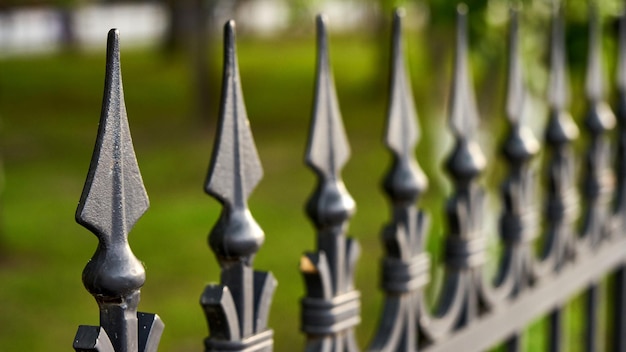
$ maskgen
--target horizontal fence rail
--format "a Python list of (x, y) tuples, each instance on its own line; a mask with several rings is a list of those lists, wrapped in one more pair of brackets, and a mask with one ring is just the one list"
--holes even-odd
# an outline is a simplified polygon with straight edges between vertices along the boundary
[[(426, 292), (433, 264), (424, 244), (431, 232), (427, 214), (416, 205), (428, 187), (428, 180), (414, 155), (421, 131), (407, 67), (402, 36), (403, 10), (393, 12), (389, 99), (384, 143), (393, 161), (382, 183), (391, 207), (391, 217), (380, 235), (385, 251), (380, 270), (384, 299), (378, 327), (366, 349), (370, 351), (481, 351), (503, 344), (508, 351), (522, 350), (522, 332), (535, 318), (549, 316), (548, 351), (565, 351), (563, 343), (563, 306), (579, 292), (584, 292), (584, 350), (600, 350), (599, 309), (603, 278), (615, 274), (612, 305), (615, 309), (611, 349), (626, 352), (626, 109), (626, 16), (620, 19), (616, 115), (605, 99), (599, 14), (593, 5), (589, 11), (589, 47), (585, 94), (587, 110), (581, 132), (567, 109), (570, 100), (563, 9), (555, 5), (550, 36), (549, 114), (542, 146), (524, 121), (528, 103), (520, 47), (518, 9), (510, 12), (508, 79), (505, 114), (509, 131), (501, 147), (508, 174), (501, 188), (502, 204), (498, 230), (501, 246), (495, 276), (486, 274), (488, 228), (483, 227), (485, 194), (480, 175), (490, 166), (476, 139), (479, 117), (468, 60), (467, 6), (457, 6), (456, 47), (449, 107), (449, 128), (456, 142), (444, 165), (454, 188), (445, 208), (447, 217), (443, 251), (444, 281), (435, 303), (429, 302)], [(74, 342), (74, 350), (107, 352), (156, 351), (164, 325), (157, 315), (137, 312), (140, 292), (145, 280), (145, 269), (128, 246), (128, 234), (149, 205), (133, 149), (125, 108), (121, 75), (118, 31), (112, 29), (108, 38), (104, 96), (99, 128), (90, 168), (75, 219), (98, 237), (98, 248), (83, 272), (83, 282), (100, 307), (100, 326), (80, 326)], [(266, 237), (248, 209), (248, 198), (264, 175), (244, 103), (237, 60), (234, 20), (224, 26), (224, 65), (218, 129), (204, 190), (222, 204), (222, 212), (208, 239), (222, 271), (220, 283), (207, 285), (200, 299), (210, 332), (204, 341), (205, 351), (272, 351), (274, 334), (267, 322), (277, 281), (270, 272), (255, 271), (252, 264)], [(301, 299), (301, 330), (306, 336), (305, 351), (359, 352), (354, 329), (362, 321), (360, 294), (353, 281), (360, 252), (358, 242), (346, 234), (356, 206), (340, 175), (351, 153), (343, 125), (331, 66), (325, 16), (317, 16), (317, 62), (314, 102), (305, 160), (318, 178), (305, 210), (315, 229), (316, 249), (301, 256), (300, 268), (307, 294)], [(578, 157), (572, 144), (581, 134), (586, 140), (581, 188), (575, 175)], [(539, 179), (531, 163), (543, 147), (546, 177)], [(537, 187), (544, 187), (542, 206), (535, 195)]]

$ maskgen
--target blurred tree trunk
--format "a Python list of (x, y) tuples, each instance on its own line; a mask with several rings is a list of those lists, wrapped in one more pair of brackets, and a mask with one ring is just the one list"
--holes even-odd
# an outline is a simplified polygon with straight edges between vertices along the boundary
[(194, 114), (200, 121), (206, 121), (207, 117), (217, 115), (216, 108), (219, 97), (217, 88), (219, 84), (217, 75), (215, 71), (215, 55), (212, 51), (214, 47), (213, 42), (214, 35), (209, 31), (214, 27), (211, 25), (217, 0), (170, 0), (166, 2), (168, 9), (168, 28), (164, 39), (163, 48), (167, 56), (182, 52), (189, 58), (189, 69), (194, 99)]
[(62, 0), (57, 2), (57, 12), (59, 16), (61, 31), (60, 43), (61, 47), (64, 51), (71, 52), (75, 51), (78, 46), (78, 39), (75, 28), (73, 19), (76, 6), (78, 1), (74, 0)]
[(167, 9), (168, 25), (165, 36), (163, 46), (164, 51), (168, 54), (181, 50), (185, 36), (186, 31), (185, 16), (186, 16), (185, 5), (186, 1), (176, 0), (167, 0), (166, 3)]

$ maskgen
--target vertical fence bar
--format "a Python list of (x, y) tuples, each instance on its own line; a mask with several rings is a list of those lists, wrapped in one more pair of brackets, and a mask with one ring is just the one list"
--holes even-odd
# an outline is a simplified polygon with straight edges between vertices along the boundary
[(302, 299), (302, 329), (307, 335), (307, 351), (357, 351), (353, 328), (360, 322), (360, 293), (353, 288), (354, 266), (359, 253), (359, 247), (357, 241), (346, 237), (348, 222), (355, 210), (354, 201), (347, 191), (340, 176), (340, 170), (348, 159), (350, 151), (342, 122), (329, 59), (325, 19), (321, 14), (316, 18), (317, 28), (317, 73), (313, 113), (306, 155), (306, 163), (316, 172), (319, 184), (307, 204), (307, 213), (317, 230), (317, 253), (307, 253), (301, 258), (300, 269), (303, 274), (308, 295)]
[(614, 352), (626, 352), (626, 268), (622, 265), (614, 275), (614, 305), (612, 345)]
[(586, 317), (585, 322), (585, 334), (584, 332), (585, 340), (584, 342), (585, 346), (585, 351), (594, 352), (599, 350), (598, 323), (600, 292), (600, 288), (598, 283), (593, 283), (587, 290), (585, 294), (585, 312), (584, 316)]
[(564, 311), (562, 307), (559, 307), (551, 312), (549, 315), (549, 327), (548, 346), (548, 350), (552, 352), (564, 351), (563, 320), (563, 315)]
[(76, 213), (76, 221), (98, 236), (99, 244), (94, 255), (85, 268), (83, 274), (83, 282), (88, 291), (95, 297), (100, 309), (100, 327), (80, 326), (74, 342), (74, 350), (79, 351), (120, 352), (155, 352), (164, 326), (157, 315), (137, 312), (141, 288), (145, 281), (145, 271), (143, 265), (133, 254), (128, 243), (128, 233), (148, 208), (149, 203), (133, 149), (124, 100), (120, 63), (119, 34), (118, 30), (110, 30), (108, 37), (104, 96), (98, 134), (87, 178)]
[(200, 298), (211, 334), (205, 340), (205, 351), (271, 351), (273, 347), (273, 331), (267, 327), (270, 306), (276, 285), (276, 281), (271, 273), (254, 271), (252, 266), (254, 257), (264, 241), (264, 233), (252, 216), (248, 208), (247, 201), (251, 193), (262, 178), (263, 172), (250, 128), (243, 97), (237, 59), (235, 37), (235, 23), (231, 20), (224, 25), (224, 66), (218, 130), (204, 190), (219, 201), (223, 207), (219, 220), (210, 233), (209, 243), (221, 267), (221, 284), (209, 284)]
[[(617, 180), (615, 201), (615, 208), (616, 220), (614, 225), (616, 229), (623, 228), (626, 223), (626, 12), (623, 12), (619, 20), (618, 54), (617, 67), (617, 104), (616, 108), (617, 126), (617, 148), (616, 171)], [(613, 351), (626, 352), (626, 265), (621, 265), (616, 271), (614, 277), (613, 300), (614, 300), (613, 337)], [(617, 236), (623, 236), (623, 232), (615, 231)]]
[[(537, 235), (533, 215), (535, 207), (533, 203), (533, 175), (529, 165), (532, 158), (539, 150), (539, 144), (530, 129), (524, 125), (525, 119), (526, 93), (519, 47), (519, 33), (518, 10), (513, 8), (510, 12), (508, 86), (506, 106), (506, 114), (509, 125), (509, 133), (502, 147), (502, 151), (509, 165), (509, 174), (502, 187), (502, 194), (504, 210), (500, 220), (500, 235), (504, 244), (504, 260), (498, 273), (499, 281), (503, 281), (505, 276), (510, 275), (513, 281), (510, 297), (515, 298), (524, 290), (528, 288), (533, 280), (532, 263), (534, 259), (533, 242)], [(505, 344), (508, 351), (520, 351), (522, 347), (522, 332), (518, 331)]]
[(478, 113), (475, 100), (473, 86), (468, 67), (467, 46), (467, 7), (462, 4), (457, 7), (457, 36), (454, 73), (450, 103), (450, 127), (456, 141), (455, 146), (445, 165), (453, 182), (455, 191), (448, 201), (446, 209), (448, 218), (448, 234), (445, 240), (445, 249), (446, 277), (443, 290), (453, 290), (446, 287), (460, 286), (464, 292), (462, 299), (462, 309), (456, 326), (460, 327), (468, 324), (479, 316), (481, 303), (484, 303), (482, 292), (482, 265), (485, 259), (485, 241), (482, 224), (484, 191), (476, 180), (486, 166), (486, 160), (479, 146), (475, 140), (478, 124)]
[(410, 79), (404, 59), (404, 45), (402, 39), (402, 18), (405, 14), (400, 10), (396, 10), (393, 15), (389, 99), (386, 131), (384, 141), (393, 158), (392, 165), (385, 178), (383, 185), (392, 205), (392, 221), (383, 230), (382, 239), (387, 253), (382, 262), (382, 287), (385, 292), (385, 303), (378, 330), (369, 348), (370, 351), (414, 351), (418, 349), (417, 322), (420, 307), (418, 303), (423, 297), (423, 287), (429, 282), (430, 258), (424, 247), (427, 225), (427, 216), (414, 205), (427, 186), (427, 179), (414, 157), (414, 151), (420, 132), (417, 122), (417, 113), (414, 105)]
[[(553, 13), (550, 53), (551, 57), (550, 71), (549, 102), (550, 114), (545, 135), (545, 141), (549, 153), (548, 170), (548, 194), (546, 214), (546, 228), (547, 236), (543, 255), (547, 270), (559, 272), (563, 265), (574, 256), (575, 242), (573, 225), (578, 211), (578, 200), (575, 189), (574, 157), (571, 143), (578, 135), (578, 129), (566, 109), (569, 99), (565, 43), (565, 34), (562, 4), (555, 6)], [(562, 313), (563, 307), (557, 307), (550, 315), (548, 346), (551, 351), (559, 351), (563, 350), (562, 339)]]
[[(588, 109), (585, 120), (585, 130), (589, 136), (589, 144), (586, 159), (584, 185), (583, 184), (585, 210), (583, 217), (583, 231), (578, 255), (592, 255), (601, 241), (605, 240), (610, 229), (609, 220), (611, 213), (611, 204), (614, 187), (614, 178), (610, 165), (610, 150), (611, 146), (608, 133), (615, 125), (615, 117), (609, 106), (605, 101), (601, 44), (601, 28), (597, 7), (591, 2), (589, 8), (589, 43), (586, 85), (586, 92)], [(601, 286), (597, 281), (590, 285), (585, 295), (586, 312), (585, 327), (585, 341), (586, 351), (595, 351), (599, 349), (598, 326), (599, 304)]]

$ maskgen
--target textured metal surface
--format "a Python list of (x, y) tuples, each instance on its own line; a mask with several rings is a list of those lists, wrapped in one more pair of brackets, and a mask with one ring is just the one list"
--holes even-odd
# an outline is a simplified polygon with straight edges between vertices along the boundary
[(209, 242), (221, 267), (221, 285), (209, 284), (200, 298), (211, 333), (205, 341), (205, 351), (271, 351), (273, 344), (273, 332), (267, 325), (272, 298), (277, 283), (271, 273), (254, 271), (252, 265), (254, 257), (264, 240), (264, 233), (252, 216), (247, 205), (248, 198), (262, 177), (263, 173), (250, 128), (244, 103), (237, 59), (235, 37), (235, 23), (231, 20), (224, 25), (224, 67), (218, 129), (209, 170), (205, 185), (206, 192), (217, 199), (223, 206), (219, 220), (210, 233)]
[(325, 18), (321, 15), (316, 18), (317, 28), (317, 69), (313, 113), (306, 155), (306, 163), (317, 173), (318, 185), (307, 204), (307, 213), (317, 230), (317, 252), (305, 254), (301, 259), (300, 268), (306, 285), (307, 295), (302, 300), (302, 329), (307, 335), (306, 351), (358, 351), (353, 329), (360, 321), (360, 293), (353, 288), (354, 265), (359, 254), (359, 247), (357, 241), (346, 237), (348, 222), (355, 210), (355, 203), (345, 188), (340, 175), (341, 169), (348, 159), (350, 152), (341, 118), (329, 57)]
[(138, 315), (145, 317), (144, 313), (137, 313), (140, 292), (145, 280), (145, 272), (142, 264), (133, 254), (128, 243), (128, 233), (148, 208), (149, 203), (135, 156), (128, 124), (124, 100), (120, 64), (119, 35), (118, 30), (110, 30), (108, 38), (104, 97), (97, 139), (87, 178), (76, 214), (76, 221), (98, 236), (99, 244), (95, 253), (83, 271), (83, 282), (88, 291), (95, 297), (100, 309), (100, 327), (80, 326), (73, 347), (78, 351), (109, 351), (122, 352), (129, 351), (156, 351), (163, 325), (158, 316), (152, 315), (147, 319), (138, 319)]

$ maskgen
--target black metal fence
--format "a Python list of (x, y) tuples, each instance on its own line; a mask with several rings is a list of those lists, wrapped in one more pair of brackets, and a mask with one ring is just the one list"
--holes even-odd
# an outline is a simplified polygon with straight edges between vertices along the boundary
[[(478, 117), (467, 59), (466, 6), (460, 5), (458, 11), (456, 53), (448, 121), (456, 144), (445, 165), (455, 188), (447, 203), (447, 230), (444, 247), (445, 276), (441, 294), (434, 307), (426, 301), (425, 287), (430, 283), (431, 261), (424, 244), (429, 230), (427, 216), (415, 205), (429, 183), (413, 154), (420, 132), (403, 50), (400, 10), (393, 19), (389, 104), (385, 142), (394, 160), (383, 184), (392, 206), (392, 218), (381, 234), (386, 253), (381, 263), (384, 303), (378, 329), (367, 349), (374, 351), (479, 351), (503, 344), (509, 351), (521, 349), (520, 333), (536, 317), (549, 315), (548, 350), (562, 351), (563, 306), (576, 292), (585, 291), (584, 345), (587, 351), (596, 351), (602, 338), (598, 326), (599, 280), (615, 274), (614, 311), (612, 350), (626, 351), (626, 194), (626, 16), (620, 23), (616, 118), (605, 100), (598, 15), (591, 10), (588, 68), (586, 83), (587, 113), (583, 132), (587, 141), (582, 192), (578, 192), (574, 168), (576, 157), (572, 144), (580, 132), (567, 111), (569, 99), (562, 10), (554, 10), (551, 36), (549, 105), (550, 113), (543, 143), (547, 158), (543, 209), (532, 195), (537, 185), (530, 163), (541, 147), (524, 122), (525, 86), (519, 55), (517, 13), (512, 9), (510, 25), (507, 114), (509, 131), (502, 149), (508, 163), (508, 177), (502, 187), (503, 205), (498, 228), (502, 246), (495, 278), (486, 275), (486, 231), (480, 222), (485, 214), (480, 176), (488, 163), (476, 141)], [(84, 271), (83, 282), (100, 307), (100, 326), (80, 326), (73, 344), (76, 351), (156, 351), (164, 325), (157, 315), (137, 312), (140, 290), (145, 280), (144, 268), (128, 246), (127, 234), (149, 205), (133, 150), (124, 103), (119, 55), (119, 33), (114, 29), (109, 33), (104, 100), (98, 135), (90, 169), (76, 215), (77, 221), (98, 236), (99, 246)], [(211, 333), (205, 340), (206, 351), (272, 351), (273, 335), (268, 318), (276, 281), (271, 273), (255, 271), (252, 263), (265, 238), (247, 206), (247, 199), (264, 174), (252, 136), (241, 89), (236, 50), (234, 21), (227, 22), (224, 35), (224, 68), (219, 125), (205, 190), (224, 206), (221, 215), (208, 240), (221, 266), (221, 283), (208, 285), (200, 298)], [(346, 237), (346, 229), (356, 207), (341, 178), (341, 170), (351, 154), (342, 123), (329, 59), (324, 16), (317, 17), (318, 54), (315, 98), (306, 159), (319, 181), (305, 208), (317, 232), (317, 249), (302, 256), (300, 266), (307, 292), (301, 303), (301, 329), (307, 336), (306, 351), (358, 351), (353, 329), (360, 323), (360, 294), (352, 282), (360, 248), (356, 240)], [(610, 132), (616, 127), (617, 142)]]

